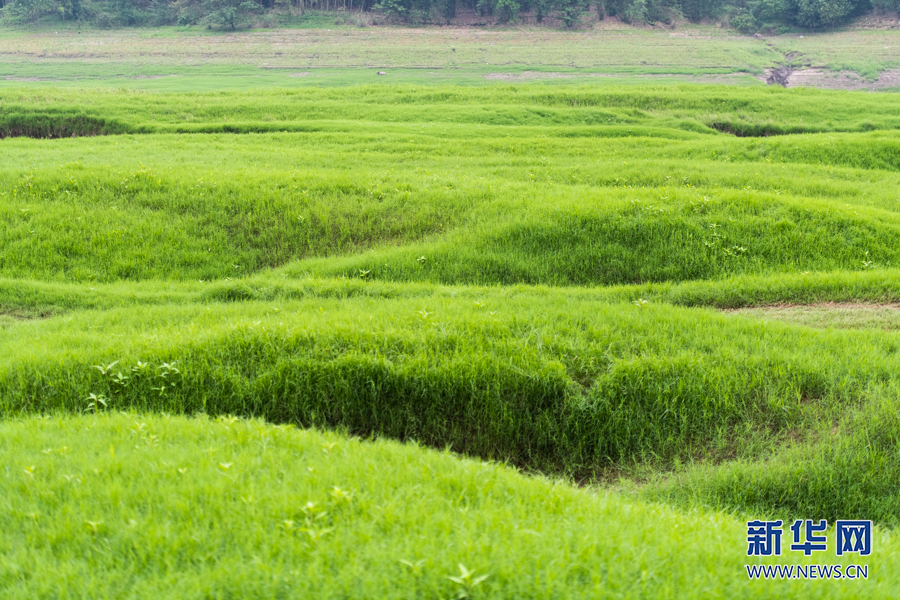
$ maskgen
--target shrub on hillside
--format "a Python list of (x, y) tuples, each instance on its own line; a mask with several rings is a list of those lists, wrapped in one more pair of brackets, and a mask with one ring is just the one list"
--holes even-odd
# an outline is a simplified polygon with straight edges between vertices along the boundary
[(851, 0), (790, 0), (789, 15), (791, 22), (802, 27), (812, 28), (831, 27), (846, 21), (862, 8), (866, 8), (868, 4), (865, 0), (855, 3)]
[(733, 28), (744, 34), (750, 34), (755, 32), (758, 30), (759, 24), (754, 16), (747, 9), (742, 9), (733, 14), (730, 19), (730, 23)]

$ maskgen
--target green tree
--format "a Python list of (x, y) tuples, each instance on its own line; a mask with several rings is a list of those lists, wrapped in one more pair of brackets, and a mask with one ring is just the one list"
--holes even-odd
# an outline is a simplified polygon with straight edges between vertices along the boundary
[(631, 24), (644, 22), (647, 18), (647, 7), (646, 0), (631, 0), (623, 3), (623, 7), (619, 15), (622, 20)]
[(246, 24), (250, 17), (260, 9), (260, 5), (252, 0), (203, 0), (203, 7), (206, 14), (202, 22), (211, 27), (235, 29)]
[(375, 4), (373, 8), (381, 12), (390, 19), (402, 21), (406, 21), (408, 18), (410, 10), (409, 3), (405, 0), (381, 0), (379, 3)]
[(853, 13), (855, 6), (848, 0), (796, 0), (793, 4), (793, 21), (802, 27), (815, 28), (826, 26), (833, 26), (847, 19)]
[(534, 12), (537, 22), (541, 23), (544, 17), (549, 15), (552, 12), (553, 4), (552, 0), (534, 0), (533, 5)]
[(495, 9), (499, 20), (502, 22), (518, 22), (520, 7), (518, 0), (497, 0)]
[(557, 15), (563, 22), (567, 28), (570, 28), (579, 21), (581, 17), (585, 12), (587, 8), (587, 4), (586, 0), (557, 0)]
[(680, 8), (684, 16), (692, 22), (698, 22), (703, 19), (713, 16), (717, 8), (725, 3), (714, 0), (681, 0), (680, 4)]
[(6, 5), (3, 10), (4, 16), (14, 22), (39, 23), (41, 16), (55, 12), (56, 6), (52, 0), (14, 0)]

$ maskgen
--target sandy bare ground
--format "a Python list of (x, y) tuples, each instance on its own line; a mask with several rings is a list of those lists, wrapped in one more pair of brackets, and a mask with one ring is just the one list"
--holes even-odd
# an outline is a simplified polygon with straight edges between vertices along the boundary
[(494, 80), (516, 82), (522, 82), (559, 79), (568, 79), (588, 77), (611, 78), (645, 79), (649, 82), (669, 80), (687, 81), (698, 83), (710, 83), (729, 84), (749, 76), (745, 73), (720, 74), (708, 75), (664, 74), (641, 74), (581, 73), (546, 72), (534, 71), (524, 71), (520, 73), (489, 73), (483, 76), (488, 80)]
[(887, 310), (900, 311), (900, 303), (862, 303), (820, 302), (822, 303), (800, 304), (782, 303), (760, 306), (739, 308), (723, 309), (723, 312), (746, 312), (750, 310), (755, 311), (780, 311), (791, 310), (798, 311), (821, 310), (849, 310), (864, 311)]
[[(882, 72), (876, 80), (868, 80), (851, 71), (833, 71), (814, 67), (797, 69), (788, 76), (786, 87), (792, 88), (797, 87), (809, 87), (825, 89), (856, 90), (864, 90), (875, 91), (883, 89), (900, 87), (900, 69), (892, 69)], [(757, 78), (765, 82), (771, 74), (771, 69), (768, 69), (764, 75)]]
[(900, 303), (849, 303), (829, 302), (800, 305), (796, 304), (783, 304), (727, 310), (723, 312), (771, 321), (778, 321), (822, 329), (828, 328), (865, 330), (900, 331)]

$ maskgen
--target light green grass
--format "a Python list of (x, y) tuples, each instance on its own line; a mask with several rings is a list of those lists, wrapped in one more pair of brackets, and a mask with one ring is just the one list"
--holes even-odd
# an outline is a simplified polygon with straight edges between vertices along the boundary
[[(746, 557), (746, 525), (722, 513), (680, 512), (602, 492), (595, 494), (539, 478), (523, 477), (510, 469), (391, 442), (358, 441), (337, 435), (274, 427), (257, 421), (190, 419), (130, 413), (110, 416), (7, 420), (0, 425), (0, 446), (8, 468), (0, 479), (5, 508), (0, 515), (0, 588), (7, 599), (62, 595), (123, 598), (292, 597), (448, 598), (467, 591), (474, 598), (720, 598), (747, 597), (888, 598), (895, 594), (896, 542), (890, 531), (876, 529), (873, 555), (826, 562), (868, 564), (868, 581), (748, 581), (744, 564), (811, 562), (790, 556), (762, 561)], [(473, 573), (470, 588), (449, 579), (460, 575), (460, 564)]]
[[(370, 83), (346, 88), (257, 91), (231, 91), (181, 94), (119, 89), (83, 89), (18, 87), (0, 90), (4, 114), (81, 114), (122, 121), (138, 132), (178, 132), (174, 127), (192, 126), (194, 131), (216, 131), (215, 126), (232, 125), (235, 133), (280, 130), (276, 127), (333, 120), (332, 127), (360, 121), (361, 126), (395, 123), (444, 123), (515, 126), (538, 126), (627, 125), (669, 129), (670, 137), (681, 130), (707, 133), (714, 122), (750, 136), (841, 131), (860, 132), (898, 128), (897, 99), (891, 96), (796, 88), (788, 90), (768, 87), (750, 89), (726, 86), (656, 85), (631, 86), (601, 85), (552, 86), (542, 82), (515, 82), (480, 87), (447, 85), (435, 87), (392, 83), (377, 85)], [(502, 137), (487, 129), (477, 137)]]

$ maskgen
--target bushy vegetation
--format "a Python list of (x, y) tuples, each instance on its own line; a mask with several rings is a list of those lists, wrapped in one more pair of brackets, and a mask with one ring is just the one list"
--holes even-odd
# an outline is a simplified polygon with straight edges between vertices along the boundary
[[(375, 15), (383, 21), (413, 24), (451, 24), (461, 10), (502, 23), (518, 23), (526, 14), (539, 24), (550, 18), (569, 28), (577, 25), (591, 12), (599, 18), (614, 16), (627, 23), (671, 23), (686, 19), (696, 23), (704, 19), (730, 17), (731, 25), (740, 31), (752, 33), (764, 25), (787, 24), (812, 29), (835, 26), (874, 8), (885, 10), (896, 10), (896, 0), (363, 0), (338, 2), (333, 0), (130, 0), (124, 2), (69, 0), (60, 3), (47, 0), (2, 0), (0, 4), (0, 18), (9, 23), (39, 24), (43, 20), (87, 22), (100, 27), (131, 26), (195, 25), (231, 30), (257, 23), (267, 27), (284, 22), (320, 22), (320, 26), (351, 25), (367, 26), (374, 20), (361, 15)], [(306, 10), (318, 13), (305, 20)]]
[(49, 113), (35, 113), (31, 112), (19, 113), (5, 111), (0, 118), (0, 138), (13, 137), (50, 138), (75, 137), (117, 134), (128, 132), (129, 128), (113, 120), (87, 116), (82, 113), (66, 111), (53, 111)]

